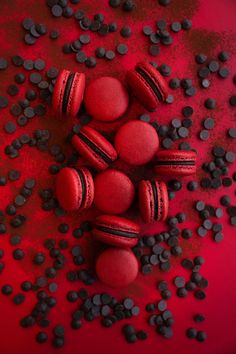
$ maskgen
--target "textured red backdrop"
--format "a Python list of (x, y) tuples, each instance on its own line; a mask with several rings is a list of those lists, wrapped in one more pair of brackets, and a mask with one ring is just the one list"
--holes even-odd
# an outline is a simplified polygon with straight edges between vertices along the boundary
[[(161, 53), (157, 58), (158, 64), (166, 63), (171, 65), (172, 71), (171, 77), (191, 77), (197, 83), (194, 55), (202, 51), (212, 59), (223, 49), (231, 52), (231, 59), (227, 65), (231, 71), (230, 78), (224, 80), (214, 77), (212, 86), (207, 92), (208, 97), (217, 98), (217, 109), (211, 112), (216, 121), (216, 127), (207, 142), (200, 142), (197, 137), (203, 118), (210, 114), (203, 106), (205, 92), (201, 89), (193, 99), (184, 97), (182, 91), (174, 92), (175, 102), (171, 105), (161, 105), (152, 117), (163, 123), (167, 123), (174, 117), (181, 117), (181, 110), (184, 105), (191, 104), (194, 108), (194, 123), (189, 140), (192, 146), (199, 151), (198, 169), (198, 177), (202, 176), (201, 163), (210, 157), (211, 146), (221, 144), (227, 149), (233, 150), (232, 141), (225, 138), (225, 130), (235, 124), (236, 115), (228, 103), (229, 95), (235, 93), (231, 75), (236, 73), (236, 27), (235, 22), (236, 4), (235, 0), (172, 0), (173, 5), (166, 8), (160, 7), (156, 0), (136, 0), (137, 9), (130, 15), (119, 10), (113, 10), (107, 6), (108, 1), (83, 0), (73, 7), (84, 9), (89, 17), (98, 12), (104, 13), (106, 19), (117, 21), (119, 28), (126, 23), (132, 27), (133, 35), (128, 39), (121, 38), (118, 32), (103, 38), (91, 34), (92, 40), (85, 51), (92, 54), (97, 46), (102, 44), (108, 49), (114, 49), (118, 42), (127, 42), (130, 52), (124, 57), (119, 56), (112, 63), (101, 59), (95, 69), (85, 69), (85, 66), (76, 63), (73, 55), (63, 55), (61, 48), (64, 43), (78, 38), (81, 31), (73, 19), (54, 19), (46, 5), (44, 0), (0, 0), (0, 54), (10, 60), (11, 55), (20, 54), (26, 59), (44, 58), (47, 63), (47, 69), (51, 66), (86, 71), (88, 81), (100, 75), (112, 75), (123, 79), (125, 71), (133, 66), (140, 59), (152, 59), (147, 53), (148, 41), (141, 33), (143, 24), (155, 26), (155, 21), (162, 18), (170, 22), (188, 17), (193, 20), (193, 30), (174, 35), (174, 44), (169, 48), (162, 47)], [(156, 270), (150, 275), (145, 276), (140, 274), (136, 282), (125, 289), (113, 290), (99, 283), (87, 288), (91, 293), (108, 291), (118, 298), (131, 295), (141, 308), (141, 315), (131, 320), (137, 329), (144, 329), (149, 331), (149, 339), (132, 345), (126, 343), (121, 334), (121, 325), (129, 321), (116, 323), (111, 329), (104, 329), (97, 320), (91, 323), (86, 322), (78, 332), (70, 329), (70, 314), (77, 304), (70, 304), (65, 299), (66, 293), (69, 289), (83, 287), (82, 283), (69, 284), (65, 278), (66, 269), (59, 272), (56, 282), (60, 285), (57, 293), (58, 305), (51, 312), (52, 324), (64, 323), (66, 327), (65, 347), (59, 350), (64, 353), (119, 353), (123, 352), (136, 353), (170, 353), (193, 354), (198, 353), (207, 354), (236, 354), (235, 324), (236, 312), (235, 300), (236, 294), (235, 272), (236, 268), (236, 243), (235, 230), (229, 224), (226, 212), (223, 218), (225, 239), (219, 245), (213, 242), (210, 235), (201, 240), (195, 233), (199, 221), (193, 211), (193, 201), (202, 198), (217, 206), (222, 195), (229, 194), (235, 203), (235, 185), (229, 188), (222, 188), (216, 192), (187, 192), (186, 185), (188, 178), (183, 181), (184, 187), (170, 204), (170, 216), (182, 210), (188, 214), (188, 220), (183, 227), (191, 227), (194, 232), (193, 238), (188, 241), (181, 241), (184, 251), (183, 257), (198, 255), (204, 256), (206, 261), (202, 268), (202, 273), (209, 281), (206, 301), (196, 300), (191, 293), (185, 300), (173, 296), (168, 302), (168, 307), (173, 313), (175, 319), (174, 336), (171, 340), (162, 339), (147, 323), (147, 314), (144, 310), (145, 303), (159, 300), (159, 295), (155, 287), (157, 281), (163, 279), (172, 279), (176, 275), (182, 274), (187, 276), (187, 272), (180, 267), (179, 260), (173, 262), (171, 273), (164, 274)], [(52, 133), (51, 143), (62, 143), (68, 131), (76, 121), (58, 119), (49, 108), (45, 117), (35, 118), (24, 128), (19, 127), (15, 133), (9, 136), (4, 133), (3, 126), (10, 118), (9, 109), (1, 110), (0, 153), (0, 173), (3, 174), (13, 168), (22, 170), (22, 178), (16, 182), (9, 182), (6, 187), (1, 187), (1, 210), (14, 199), (25, 178), (37, 177), (37, 186), (33, 196), (22, 210), (28, 218), (27, 223), (17, 231), (23, 237), (22, 248), (26, 250), (26, 258), (22, 261), (14, 261), (11, 255), (14, 248), (9, 244), (9, 237), (14, 231), (9, 228), (7, 235), (1, 236), (1, 246), (5, 251), (4, 263), (7, 265), (0, 278), (0, 285), (7, 283), (13, 284), (14, 292), (20, 291), (19, 285), (23, 279), (33, 280), (41, 272), (32, 265), (32, 257), (36, 250), (43, 250), (42, 243), (47, 237), (63, 238), (57, 231), (57, 226), (62, 222), (68, 222), (71, 230), (85, 220), (98, 213), (95, 209), (79, 216), (75, 213), (59, 219), (51, 213), (43, 212), (40, 208), (39, 189), (54, 186), (54, 177), (48, 174), (48, 166), (54, 162), (47, 153), (40, 153), (35, 149), (26, 147), (21, 150), (20, 157), (14, 160), (8, 159), (4, 153), (4, 147), (23, 132), (29, 133), (38, 128), (49, 129)], [(23, 329), (19, 326), (19, 320), (30, 311), (35, 302), (35, 295), (29, 293), (24, 304), (18, 307), (12, 304), (11, 298), (1, 296), (0, 305), (1, 320), (0, 343), (0, 353), (7, 354), (51, 353), (57, 351), (50, 344), (40, 345), (35, 342), (34, 337), (39, 328)], [(20, 24), (25, 17), (31, 17), (37, 22), (46, 23), (49, 30), (57, 27), (61, 33), (59, 40), (53, 41), (47, 36), (41, 37), (33, 47), (26, 46), (22, 40), (24, 32)], [(187, 327), (195, 326), (191, 317), (198, 312), (206, 314), (206, 321), (196, 327), (207, 332), (208, 338), (204, 344), (186, 338), (185, 331)], [(100, 130), (112, 132), (126, 120), (133, 119), (145, 111), (138, 103), (133, 101), (128, 112), (123, 120), (109, 125), (91, 124)], [(11, 65), (8, 70), (0, 73), (0, 93), (5, 95), (7, 85), (14, 82), (14, 73), (21, 71)], [(94, 259), (91, 237), (88, 233), (81, 243), (89, 262)], [(117, 167), (123, 169), (136, 181), (141, 178), (142, 170), (131, 169), (117, 161)], [(143, 233), (150, 234), (163, 230), (164, 224), (143, 226)], [(23, 96), (26, 85), (23, 85), (18, 96), (9, 100), (11, 104)], [(77, 243), (70, 233), (66, 236), (71, 246)], [(137, 215), (129, 214), (136, 219)], [(175, 291), (171, 282), (170, 288)], [(50, 340), (52, 336), (50, 329), (49, 334)]]

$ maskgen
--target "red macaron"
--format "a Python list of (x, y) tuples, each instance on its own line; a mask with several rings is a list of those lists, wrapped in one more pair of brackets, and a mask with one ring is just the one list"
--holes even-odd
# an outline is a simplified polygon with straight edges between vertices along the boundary
[(73, 168), (65, 168), (61, 169), (57, 176), (56, 181), (56, 195), (60, 205), (66, 210), (71, 211), (77, 210), (82, 211), (90, 207), (93, 201), (94, 195), (94, 186), (93, 179), (91, 174), (87, 168), (83, 167), (77, 170)]
[(74, 147), (85, 160), (87, 162), (91, 165), (98, 170), (103, 170), (107, 168), (111, 163), (117, 159), (117, 155), (116, 151), (109, 141), (94, 129), (86, 126), (82, 128), (77, 134), (72, 137), (72, 143)]
[(61, 114), (72, 116), (76, 116), (80, 108), (81, 103), (83, 99), (84, 92), (85, 86), (85, 74), (76, 72), (74, 73), (70, 71), (66, 70), (62, 70), (57, 78), (53, 93), (52, 101), (52, 105), (55, 111)]
[(152, 223), (158, 221), (163, 221), (167, 218), (168, 212), (168, 204), (169, 206), (168, 197), (168, 193), (166, 183), (155, 180), (153, 181), (146, 180), (142, 180), (139, 184), (139, 208), (143, 221), (147, 223)]
[(118, 131), (115, 137), (115, 147), (118, 154), (121, 159), (129, 164), (137, 166), (139, 165), (143, 165), (151, 161), (154, 157), (158, 149), (159, 145), (159, 139), (156, 130), (148, 123), (137, 120), (133, 120), (135, 121), (130, 121), (122, 126)]
[(196, 152), (192, 151), (176, 150), (170, 150), (164, 151), (164, 150), (157, 153), (156, 155), (155, 172), (158, 174), (174, 176), (184, 176), (191, 175), (196, 173)]
[(98, 240), (107, 244), (119, 247), (134, 247), (137, 243), (140, 230), (140, 226), (136, 223), (126, 218), (121, 217), (112, 215), (101, 215), (96, 218), (94, 227), (93, 232), (94, 237)]
[(117, 288), (126, 287), (135, 280), (138, 274), (138, 263), (137, 259), (131, 250), (126, 248), (108, 248), (99, 255), (96, 261), (96, 272), (99, 279), (107, 285), (111, 287)]
[(167, 84), (165, 80), (155, 67), (147, 62), (141, 62), (136, 64), (134, 70), (128, 71), (126, 77), (128, 84), (132, 90), (133, 93), (137, 98), (144, 106), (144, 107), (150, 111), (155, 111), (159, 103), (165, 101), (168, 96), (168, 88)]
[(94, 199), (94, 203), (97, 208), (104, 213), (109, 214), (120, 214), (126, 211), (131, 205), (133, 201), (135, 193), (134, 185), (127, 175), (120, 171), (113, 169), (109, 169), (102, 172), (97, 175), (94, 181), (95, 191)]
[(128, 93), (126, 89), (122, 83), (116, 78), (112, 77), (104, 76), (106, 77), (100, 77), (92, 81), (87, 87), (85, 91), (84, 103), (87, 111), (94, 119), (101, 121), (108, 122), (113, 121), (121, 117), (126, 111), (128, 107), (129, 103), (129, 98)]

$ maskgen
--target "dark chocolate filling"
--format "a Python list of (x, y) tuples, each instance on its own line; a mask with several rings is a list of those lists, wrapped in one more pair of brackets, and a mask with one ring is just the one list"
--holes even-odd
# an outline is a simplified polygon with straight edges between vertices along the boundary
[(124, 231), (113, 229), (111, 228), (98, 225), (96, 227), (97, 230), (112, 234), (114, 235), (127, 237), (130, 238), (137, 238), (138, 234), (133, 232)]
[(153, 190), (154, 204), (154, 220), (156, 221), (158, 217), (158, 194), (156, 184), (155, 182), (151, 182), (152, 190)]
[(162, 101), (162, 97), (159, 90), (153, 81), (148, 75), (147, 73), (146, 75), (146, 72), (139, 68), (136, 69), (136, 70), (145, 80), (149, 85), (154, 93), (157, 97), (159, 101)]
[(62, 112), (65, 113), (66, 113), (67, 107), (68, 102), (71, 89), (72, 85), (75, 75), (75, 73), (70, 73), (70, 74), (67, 80), (66, 86), (64, 91), (62, 107)]
[(84, 135), (80, 132), (77, 134), (80, 139), (84, 142), (98, 155), (108, 164), (111, 164), (113, 162), (111, 158), (109, 157), (101, 150), (91, 141)]
[(194, 160), (190, 160), (188, 161), (157, 161), (156, 164), (159, 165), (180, 165), (193, 166), (195, 165), (195, 161)]
[(82, 172), (78, 170), (77, 172), (79, 176), (81, 182), (82, 190), (82, 196), (81, 207), (85, 199), (85, 191), (86, 187), (85, 180), (84, 176)]

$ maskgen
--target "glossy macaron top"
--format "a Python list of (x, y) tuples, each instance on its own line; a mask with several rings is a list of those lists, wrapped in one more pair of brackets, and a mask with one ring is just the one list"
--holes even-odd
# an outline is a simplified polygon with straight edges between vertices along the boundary
[(165, 101), (168, 96), (168, 88), (167, 84), (165, 80), (159, 72), (154, 66), (147, 62), (140, 62), (136, 64), (134, 69), (127, 72), (126, 78), (128, 83), (131, 88), (133, 93), (148, 110), (152, 111), (156, 110), (159, 102)]
[(100, 77), (90, 82), (85, 91), (84, 103), (87, 111), (93, 118), (97, 120), (106, 122), (113, 121), (121, 117), (126, 111), (128, 107), (129, 102), (129, 98), (128, 93), (126, 89), (122, 83), (116, 78), (112, 77), (104, 76), (105, 77)]
[(126, 218), (113, 215), (101, 215), (96, 218), (94, 227), (93, 232), (95, 238), (105, 243), (120, 247), (134, 247), (137, 243), (140, 230), (140, 226), (133, 221)]
[(65, 168), (61, 169), (57, 176), (56, 181), (56, 195), (58, 199), (59, 203), (64, 209), (69, 211), (78, 210), (82, 210), (90, 207), (93, 201), (94, 195), (94, 185), (92, 176), (87, 168), (83, 167), (77, 170), (73, 168)]
[(160, 174), (168, 174), (173, 173), (177, 175), (187, 175), (196, 173), (196, 158), (197, 156), (195, 151), (175, 150), (164, 150), (160, 151), (156, 154), (155, 171)]
[(163, 221), (167, 218), (168, 212), (169, 201), (168, 200), (168, 193), (166, 184), (164, 182), (155, 180), (152, 181), (148, 180), (142, 180), (139, 184), (139, 209), (143, 220), (148, 223), (152, 223), (158, 221)]
[(84, 159), (88, 163), (98, 170), (103, 170), (107, 168), (111, 163), (117, 159), (117, 154), (115, 149), (112, 145), (107, 139), (94, 129), (90, 127), (86, 126), (81, 128), (80, 132), (76, 134), (72, 137), (72, 143), (74, 147), (80, 154)]
[(137, 259), (134, 254), (130, 249), (126, 248), (109, 248), (102, 252), (98, 257), (96, 261), (96, 272), (100, 280), (110, 287), (119, 288), (127, 286), (134, 281), (138, 274), (138, 263)]
[(53, 93), (52, 102), (53, 107), (56, 112), (70, 116), (75, 116), (78, 112), (83, 98), (85, 86), (85, 74), (76, 72), (74, 73), (64, 69), (60, 72), (55, 85)]
[(134, 186), (132, 182), (127, 175), (120, 171), (115, 169), (108, 169), (96, 175), (94, 182), (95, 189), (94, 202), (95, 206), (101, 211), (107, 214), (120, 214), (126, 211), (131, 205), (133, 201), (135, 192)]
[(130, 164), (136, 166), (145, 164), (151, 161), (154, 157), (158, 149), (159, 145), (159, 139), (156, 130), (148, 123), (138, 120), (134, 120), (128, 122), (119, 128), (115, 137), (115, 147), (118, 154), (121, 159)]

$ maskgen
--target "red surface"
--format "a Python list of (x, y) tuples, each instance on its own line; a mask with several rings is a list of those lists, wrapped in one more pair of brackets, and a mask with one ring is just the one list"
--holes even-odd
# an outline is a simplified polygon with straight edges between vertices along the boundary
[[(195, 233), (190, 241), (181, 241), (184, 250), (183, 257), (198, 255), (204, 256), (206, 261), (202, 268), (202, 273), (209, 281), (206, 300), (198, 302), (191, 293), (186, 299), (180, 299), (174, 296), (168, 301), (168, 307), (173, 313), (175, 320), (173, 340), (166, 340), (159, 336), (146, 322), (148, 316), (143, 309), (147, 302), (156, 301), (160, 298), (155, 286), (157, 280), (166, 279), (172, 280), (175, 275), (188, 275), (179, 265), (179, 260), (172, 260), (172, 271), (165, 275), (158, 270), (147, 276), (139, 274), (135, 283), (124, 289), (113, 290), (99, 283), (89, 288), (91, 293), (108, 291), (119, 298), (130, 295), (141, 308), (141, 315), (130, 321), (139, 329), (146, 329), (149, 333), (149, 340), (132, 345), (127, 344), (121, 334), (121, 325), (129, 321), (116, 323), (111, 329), (104, 329), (99, 322), (85, 323), (79, 331), (70, 330), (70, 313), (76, 308), (76, 304), (70, 304), (65, 299), (67, 291), (72, 288), (77, 289), (84, 285), (80, 283), (70, 285), (65, 278), (65, 272), (70, 265), (60, 272), (56, 280), (60, 286), (57, 295), (58, 305), (51, 313), (52, 325), (65, 322), (66, 330), (66, 345), (60, 352), (68, 354), (77, 352), (84, 353), (96, 352), (101, 353), (153, 353), (209, 354), (236, 354), (235, 326), (236, 310), (235, 302), (236, 292), (235, 272), (236, 268), (236, 245), (235, 230), (228, 223), (226, 212), (223, 218), (224, 226), (224, 241), (220, 244), (215, 244), (210, 235), (202, 240)], [(112, 49), (118, 41), (126, 41), (129, 45), (128, 56), (120, 57), (112, 62), (99, 61), (96, 69), (86, 69), (88, 81), (101, 75), (112, 75), (122, 79), (127, 69), (133, 68), (137, 60), (152, 59), (147, 55), (148, 39), (140, 35), (143, 24), (155, 25), (156, 19), (180, 20), (187, 16), (193, 19), (193, 29), (189, 32), (182, 32), (174, 35), (174, 44), (169, 48), (161, 48), (161, 54), (157, 59), (158, 63), (169, 63), (172, 68), (172, 77), (192, 77), (197, 84), (194, 55), (202, 51), (212, 59), (222, 49), (228, 50), (231, 54), (229, 65), (232, 74), (236, 73), (236, 33), (235, 20), (236, 4), (234, 0), (173, 0), (174, 5), (166, 8), (159, 7), (156, 0), (135, 0), (139, 7), (130, 17), (119, 10), (113, 10), (107, 7), (107, 1), (89, 1), (81, 0), (79, 7), (85, 10), (91, 16), (100, 11), (112, 20), (116, 20), (120, 26), (129, 23), (132, 27), (133, 34), (129, 40), (120, 39), (119, 33), (103, 38), (92, 35), (93, 40), (86, 50), (88, 54), (93, 52), (94, 48), (105, 43), (106, 48)], [(3, 152), (6, 145), (25, 131), (30, 133), (39, 127), (52, 130), (52, 143), (62, 143), (69, 129), (77, 119), (58, 119), (49, 108), (46, 117), (36, 118), (25, 128), (18, 128), (14, 135), (8, 136), (1, 129), (0, 142), (0, 170), (3, 175), (11, 168), (21, 168), (22, 178), (16, 182), (9, 182), (6, 187), (1, 187), (1, 206), (2, 210), (12, 200), (22, 185), (25, 178), (37, 177), (37, 188), (29, 202), (22, 209), (28, 218), (27, 223), (18, 231), (23, 237), (22, 246), (26, 251), (26, 258), (20, 262), (14, 261), (11, 256), (13, 249), (9, 242), (9, 235), (14, 233), (9, 227), (7, 235), (1, 236), (1, 245), (5, 250), (4, 262), (6, 266), (0, 278), (0, 284), (11, 283), (14, 287), (14, 293), (19, 292), (19, 284), (26, 278), (33, 281), (36, 275), (41, 274), (41, 270), (32, 265), (32, 258), (37, 250), (43, 250), (42, 241), (49, 237), (61, 238), (56, 227), (63, 221), (69, 222), (71, 230), (92, 215), (98, 214), (95, 209), (80, 216), (76, 213), (69, 214), (66, 218), (58, 219), (51, 213), (45, 213), (39, 207), (41, 202), (38, 195), (38, 189), (54, 186), (54, 177), (49, 175), (47, 169), (53, 161), (49, 155), (28, 147), (22, 148), (19, 159), (11, 160), (6, 157)], [(73, 19), (53, 19), (43, 1), (23, 0), (2, 0), (0, 4), (0, 39), (1, 55), (8, 58), (17, 53), (28, 59), (34, 59), (40, 56), (47, 60), (47, 68), (53, 65), (61, 69), (65, 67), (71, 70), (85, 70), (84, 66), (77, 65), (72, 55), (66, 56), (61, 52), (61, 46), (67, 41), (77, 39), (80, 32)], [(163, 123), (168, 123), (173, 117), (180, 116), (181, 108), (189, 102), (194, 108), (194, 124), (190, 135), (191, 146), (199, 150), (197, 177), (204, 175), (200, 167), (203, 161), (210, 158), (211, 147), (215, 144), (221, 144), (228, 149), (233, 149), (232, 144), (225, 136), (225, 130), (231, 125), (235, 124), (236, 114), (229, 107), (228, 101), (229, 95), (235, 93), (231, 77), (223, 81), (214, 75), (211, 86), (206, 95), (217, 99), (217, 109), (211, 113), (216, 120), (216, 129), (212, 132), (208, 142), (199, 142), (197, 135), (200, 129), (202, 118), (210, 114), (203, 106), (205, 92), (201, 89), (194, 99), (185, 99), (181, 91), (176, 92), (174, 105), (160, 105), (157, 112), (151, 115)], [(19, 328), (19, 320), (30, 311), (35, 303), (35, 295), (29, 292), (25, 304), (17, 307), (12, 304), (11, 298), (1, 298), (0, 305), (1, 320), (0, 347), (1, 353), (8, 354), (53, 353), (57, 351), (48, 344), (40, 345), (33, 340), (38, 328), (26, 329)], [(186, 191), (186, 182), (191, 179), (185, 178), (183, 189), (170, 204), (170, 216), (182, 210), (188, 214), (188, 221), (182, 225), (196, 230), (198, 219), (193, 211), (193, 201), (201, 198), (217, 206), (220, 197), (225, 194), (231, 195), (235, 204), (235, 185), (215, 191), (190, 193)], [(24, 32), (19, 25), (26, 16), (32, 16), (35, 21), (47, 23), (49, 29), (59, 28), (62, 36), (56, 41), (52, 41), (46, 36), (38, 40), (36, 45), (29, 47), (22, 43)], [(191, 317), (198, 312), (206, 314), (206, 322), (195, 327), (207, 331), (208, 339), (204, 344), (185, 338), (185, 328), (195, 325)], [(126, 120), (135, 118), (145, 110), (134, 100), (125, 118), (108, 126), (94, 121), (92, 125), (102, 131), (111, 133)], [(12, 81), (15, 73), (21, 71), (11, 66), (8, 70), (0, 73), (0, 92), (5, 94), (7, 85)], [(95, 256), (90, 234), (81, 241), (87, 261), (92, 262)], [(164, 224), (143, 226), (143, 233), (150, 234), (163, 230)], [(136, 184), (145, 169), (132, 169), (127, 171)], [(9, 110), (5, 109), (1, 113), (1, 128), (10, 116)], [(10, 98), (10, 104), (23, 96), (26, 85), (22, 85), (18, 97)], [(71, 245), (78, 243), (72, 238), (71, 231), (67, 236)], [(117, 167), (121, 169), (129, 169), (118, 160)], [(136, 212), (128, 215), (137, 220)], [(230, 174), (236, 169), (232, 165)], [(53, 335), (49, 332), (50, 340)]]

